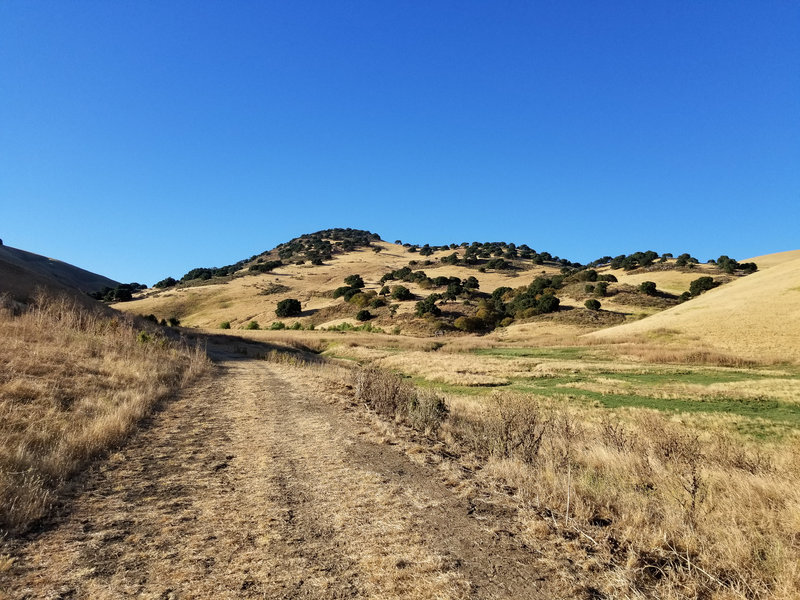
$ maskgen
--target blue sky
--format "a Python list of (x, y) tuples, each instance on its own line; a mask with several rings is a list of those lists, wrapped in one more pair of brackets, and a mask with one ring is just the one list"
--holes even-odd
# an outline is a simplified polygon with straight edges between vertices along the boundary
[(800, 247), (800, 3), (787, 1), (473, 2), (296, 1), (286, 2), (50, 2), (13, 0), (0, 3), (0, 236), (6, 244), (65, 260), (116, 279), (149, 283), (196, 267), (229, 264), (306, 232), (337, 226), (369, 229), (389, 240), (438, 243), (506, 240), (578, 261), (642, 250), (691, 253), (703, 260), (725, 253), (740, 258)]

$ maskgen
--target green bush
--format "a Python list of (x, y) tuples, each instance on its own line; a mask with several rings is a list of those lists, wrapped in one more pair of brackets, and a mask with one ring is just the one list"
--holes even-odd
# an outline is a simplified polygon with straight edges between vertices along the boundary
[(275, 312), (278, 317), (284, 317), (299, 316), (302, 310), (300, 302), (297, 299), (290, 298), (279, 301)]
[(249, 322), (245, 325), (245, 329), (248, 330), (259, 330), (260, 326), (258, 322), (253, 320)]
[(415, 309), (415, 314), (418, 316), (422, 316), (426, 314), (437, 316), (441, 315), (441, 309), (435, 303), (442, 297), (438, 294), (432, 294), (421, 301), (417, 302)]
[(344, 278), (344, 282), (348, 287), (355, 288), (363, 288), (365, 284), (361, 276), (357, 274), (353, 274)]
[(640, 291), (647, 295), (651, 296), (655, 296), (658, 294), (655, 282), (649, 281), (643, 281), (639, 287)]
[(373, 316), (370, 312), (369, 310), (364, 309), (359, 311), (356, 315), (356, 319), (359, 321), (366, 321), (370, 320)]
[(692, 296), (697, 296), (708, 290), (712, 289), (718, 285), (711, 276), (704, 276), (691, 281), (689, 291)]
[(173, 277), (168, 277), (154, 284), (155, 288), (161, 289), (174, 286), (178, 283)]
[(588, 299), (585, 303), (585, 307), (590, 310), (595, 311), (600, 310), (601, 306), (601, 304), (598, 300), (594, 299)]
[(281, 321), (276, 321), (271, 324), (270, 329), (271, 330), (282, 330), (286, 329), (286, 324)]
[(226, 329), (231, 329), (231, 325), (229, 321), (223, 321), (218, 328), (228, 330)]
[(392, 287), (391, 298), (397, 300), (409, 300), (413, 299), (414, 295), (409, 289), (401, 285)]
[(602, 281), (596, 284), (594, 291), (597, 296), (604, 297), (608, 294), (608, 282)]

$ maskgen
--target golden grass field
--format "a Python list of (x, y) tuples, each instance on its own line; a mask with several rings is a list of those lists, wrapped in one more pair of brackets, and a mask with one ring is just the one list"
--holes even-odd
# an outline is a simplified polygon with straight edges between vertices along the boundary
[(758, 360), (798, 362), (800, 356), (800, 252), (794, 251), (750, 260), (764, 266), (758, 272), (709, 291), (699, 297), (643, 320), (592, 333), (589, 337), (599, 341), (658, 341), (667, 346), (684, 346), (713, 349)]

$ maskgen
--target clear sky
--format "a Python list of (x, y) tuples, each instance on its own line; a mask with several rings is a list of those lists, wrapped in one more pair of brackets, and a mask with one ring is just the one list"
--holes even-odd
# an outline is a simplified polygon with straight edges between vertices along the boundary
[(795, 1), (435, 1), (76, 1), (3, 0), (0, 4), (0, 236), (7, 245), (58, 258), (119, 280), (148, 283), (198, 267), (228, 264), (270, 248), (297, 235), (330, 227), (368, 228), (387, 240), (438, 243), (506, 240), (581, 262), (632, 251), (689, 252), (703, 260), (725, 253), (739, 259), (800, 247), (800, 8)]

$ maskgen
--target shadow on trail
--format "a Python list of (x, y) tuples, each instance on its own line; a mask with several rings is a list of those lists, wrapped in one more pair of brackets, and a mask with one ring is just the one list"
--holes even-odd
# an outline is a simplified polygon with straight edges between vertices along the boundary
[(319, 364), (333, 362), (325, 357), (319, 355), (318, 351), (299, 342), (292, 341), (284, 344), (250, 339), (231, 334), (210, 334), (186, 332), (186, 340), (191, 343), (198, 343), (204, 348), (209, 358), (216, 363), (223, 361), (241, 361), (245, 360), (292, 359), (297, 362)]

